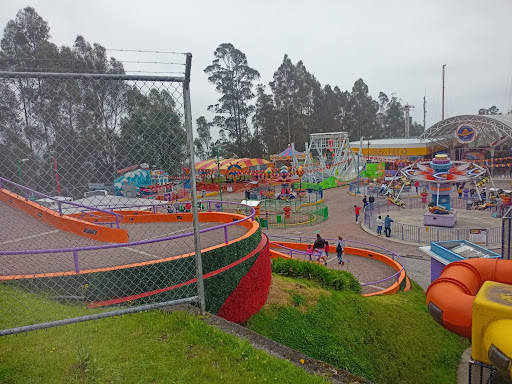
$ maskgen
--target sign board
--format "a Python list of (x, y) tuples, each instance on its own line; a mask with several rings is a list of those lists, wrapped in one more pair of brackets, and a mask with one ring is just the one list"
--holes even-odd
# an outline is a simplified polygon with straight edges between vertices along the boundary
[(88, 183), (89, 192), (90, 191), (101, 190), (105, 190), (105, 184), (101, 183)]
[(255, 207), (259, 205), (260, 203), (260, 201), (258, 200), (243, 200), (242, 199), (241, 204), (246, 205), (251, 207)]
[(470, 229), (469, 232), (469, 241), (470, 241), (475, 244), (486, 244), (487, 240), (487, 229)]
[(455, 134), (456, 137), (459, 142), (465, 144), (473, 142), (476, 139), (477, 135), (477, 131), (472, 125), (466, 124), (462, 124), (456, 129)]

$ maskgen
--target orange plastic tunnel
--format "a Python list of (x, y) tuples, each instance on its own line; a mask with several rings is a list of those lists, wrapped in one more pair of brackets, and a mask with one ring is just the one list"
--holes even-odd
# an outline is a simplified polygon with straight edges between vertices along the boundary
[(489, 280), (506, 284), (512, 284), (512, 261), (508, 260), (479, 258), (469, 260), (454, 262), (447, 265), (439, 278), (429, 286), (426, 298), (429, 312), (434, 319), (446, 329), (458, 335), (471, 339), (473, 301), (476, 295), (484, 282)]

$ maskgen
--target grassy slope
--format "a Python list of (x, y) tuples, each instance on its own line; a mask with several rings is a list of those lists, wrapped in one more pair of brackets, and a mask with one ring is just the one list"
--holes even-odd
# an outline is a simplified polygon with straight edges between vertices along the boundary
[(431, 319), (425, 306), (425, 295), (421, 288), (413, 283), (413, 290), (395, 295), (366, 298), (350, 292), (325, 291), (321, 294), (313, 282), (280, 277), (274, 273), (270, 298), (263, 310), (251, 318), (247, 324), (250, 328), (279, 342), (299, 350), (308, 355), (322, 360), (378, 383), (456, 383), (456, 371), (462, 351), (469, 346), (468, 342), (446, 331)]
[[(0, 383), (204, 383), (220, 382), (227, 383), (253, 383), (268, 382), (291, 383), (326, 383), (323, 378), (312, 376), (289, 362), (280, 360), (254, 348), (248, 343), (205, 324), (197, 317), (181, 312), (170, 314), (158, 310), (138, 314), (56, 328), (14, 336), (0, 338)], [(26, 299), (36, 308), (54, 313), (64, 309), (50, 300), (38, 301), (34, 295), (13, 291), (9, 288), (9, 295), (15, 294), (18, 299)], [(65, 313), (76, 315), (91, 313), (83, 308), (67, 306)], [(5, 287), (0, 287), (0, 296), (6, 297)], [(4, 325), (13, 322), (3, 317)], [(5, 317), (9, 312), (3, 311)]]

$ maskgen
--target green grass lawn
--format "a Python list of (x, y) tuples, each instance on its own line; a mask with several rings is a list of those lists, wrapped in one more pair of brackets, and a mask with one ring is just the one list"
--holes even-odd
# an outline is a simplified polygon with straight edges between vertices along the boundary
[(469, 345), (468, 341), (450, 333), (438, 325), (428, 314), (423, 290), (414, 283), (411, 291), (394, 295), (365, 298), (355, 292), (321, 288), (316, 281), (295, 279), (274, 274), (269, 299), (263, 309), (249, 320), (248, 327), (257, 332), (308, 355), (380, 384), (415, 383), (456, 383), (456, 371), (462, 353)]
[[(286, 383), (327, 383), (324, 378), (310, 375), (290, 362), (275, 358), (264, 352), (255, 349), (248, 343), (206, 324), (198, 317), (182, 312), (168, 313), (160, 311), (149, 311), (142, 313), (118, 317), (0, 338), (0, 383), (208, 383), (261, 383), (265, 382)], [(14, 325), (13, 319), (9, 319), (9, 312), (3, 305), (7, 294), (25, 301), (36, 309), (55, 314), (60, 312), (75, 316), (92, 313), (82, 307), (62, 306), (47, 299), (38, 301), (36, 296), (10, 287), (0, 286), (0, 307), (3, 325)]]

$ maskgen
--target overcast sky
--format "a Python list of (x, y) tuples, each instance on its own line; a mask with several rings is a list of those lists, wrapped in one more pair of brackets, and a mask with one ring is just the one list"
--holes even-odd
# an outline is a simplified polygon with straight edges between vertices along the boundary
[[(476, 114), (479, 108), (496, 105), (504, 114), (512, 105), (512, 0), (476, 1), (471, 0), (373, 1), (311, 1), (289, 0), (229, 1), (225, 0), (143, 1), (119, 1), (97, 0), (77, 1), (35, 0), (29, 2), (14, 0), (0, 0), (0, 25), (2, 30), (10, 19), (14, 19), (18, 10), (30, 5), (49, 23), (53, 43), (71, 46), (77, 34), (81, 34), (90, 42), (96, 42), (108, 48), (188, 52), (193, 53), (193, 64), (191, 89), (193, 118), (209, 114), (205, 109), (219, 97), (203, 70), (213, 59), (213, 52), (219, 44), (229, 42), (246, 54), (250, 65), (261, 73), (261, 83), (268, 84), (286, 52), (294, 63), (302, 59), (307, 68), (322, 83), (350, 90), (357, 78), (363, 78), (375, 99), (381, 90), (390, 96), (394, 92), (401, 99), (416, 107), (412, 114), (416, 121), (423, 123), (423, 96), (427, 98), (427, 128), (441, 119), (441, 66), (446, 63), (446, 117), (464, 114)], [(108, 52), (122, 60), (169, 61), (178, 57)], [(171, 67), (153, 65), (137, 66), (126, 64), (125, 69), (161, 71)]]

